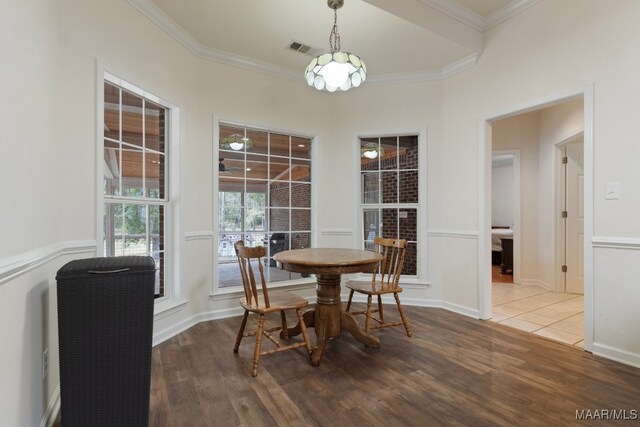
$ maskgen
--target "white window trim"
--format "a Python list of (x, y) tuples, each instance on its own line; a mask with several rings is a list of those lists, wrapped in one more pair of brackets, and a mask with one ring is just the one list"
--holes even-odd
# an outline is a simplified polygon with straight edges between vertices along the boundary
[[(415, 276), (401, 276), (400, 284), (409, 285), (408, 288), (422, 288), (429, 285), (427, 267), (427, 175), (426, 171), (427, 159), (427, 129), (421, 131), (409, 130), (403, 130), (395, 132), (368, 132), (358, 133), (355, 139), (354, 150), (357, 163), (354, 182), (356, 198), (355, 221), (357, 230), (354, 234), (354, 247), (361, 249), (364, 241), (362, 211), (367, 208), (362, 203), (361, 196), (360, 139), (418, 135), (418, 194), (419, 200), (417, 204), (388, 204), (383, 207), (392, 208), (417, 208), (417, 263)], [(370, 280), (371, 274), (360, 273), (354, 276), (356, 280)], [(376, 209), (381, 205), (375, 204)]]
[[(312, 139), (310, 156), (311, 166), (311, 244), (314, 248), (318, 237), (318, 219), (313, 207), (317, 205), (317, 175), (318, 171), (317, 160), (317, 138), (302, 131), (294, 131), (252, 124), (251, 125), (232, 120), (228, 120), (213, 116), (212, 149), (213, 192), (212, 197), (213, 201), (212, 228), (213, 232), (212, 247), (213, 257), (212, 270), (212, 279), (210, 299), (215, 301), (225, 299), (240, 298), (243, 294), (242, 285), (231, 287), (220, 287), (218, 279), (218, 245), (219, 233), (217, 228), (218, 222), (218, 203), (219, 179), (218, 166), (219, 154), (218, 145), (220, 124), (239, 127), (245, 127), (253, 130), (290, 135)], [(310, 278), (301, 278), (284, 281), (269, 282), (269, 289), (290, 290), (307, 289), (315, 286), (316, 281), (315, 276), (311, 274)]]
[(180, 309), (187, 305), (188, 300), (180, 300), (179, 278), (180, 274), (180, 206), (178, 202), (180, 185), (181, 119), (180, 108), (173, 104), (131, 83), (132, 79), (125, 80), (106, 70), (104, 65), (99, 59), (96, 63), (96, 127), (95, 131), (96, 161), (96, 221), (95, 225), (97, 248), (97, 256), (104, 256), (103, 223), (105, 197), (103, 193), (104, 161), (104, 87), (105, 81), (110, 82), (151, 101), (161, 105), (169, 110), (169, 119), (166, 124), (169, 142), (169, 146), (166, 152), (168, 176), (165, 190), (168, 194), (165, 212), (165, 271), (164, 296), (156, 299), (154, 303), (154, 317), (171, 310)]

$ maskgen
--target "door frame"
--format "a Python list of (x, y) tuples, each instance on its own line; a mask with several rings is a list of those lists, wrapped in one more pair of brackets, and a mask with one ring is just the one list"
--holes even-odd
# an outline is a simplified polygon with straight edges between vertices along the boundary
[[(580, 138), (584, 139), (584, 130), (580, 130), (553, 144), (558, 151), (559, 155), (554, 156), (554, 160), (556, 173), (556, 196), (554, 200), (554, 212), (562, 212), (566, 195), (566, 177), (561, 159), (566, 153), (566, 145)], [(566, 292), (566, 280), (565, 273), (561, 272), (561, 267), (566, 258), (566, 232), (567, 234), (566, 221), (559, 215), (557, 215), (556, 223), (555, 242), (556, 248), (555, 267), (556, 273), (555, 292)]]
[(594, 89), (593, 84), (561, 92), (509, 107), (480, 119), (479, 128), (479, 172), (478, 205), (479, 219), (478, 244), (479, 318), (488, 319), (492, 316), (491, 248), (491, 166), (492, 144), (492, 123), (498, 120), (545, 108), (566, 101), (582, 97), (583, 101), (584, 127), (584, 231), (584, 313), (585, 323), (584, 346), (586, 351), (592, 351), (594, 334), (594, 298), (593, 275), (593, 252), (592, 241), (593, 237), (594, 195), (594, 152), (593, 135), (594, 113)]

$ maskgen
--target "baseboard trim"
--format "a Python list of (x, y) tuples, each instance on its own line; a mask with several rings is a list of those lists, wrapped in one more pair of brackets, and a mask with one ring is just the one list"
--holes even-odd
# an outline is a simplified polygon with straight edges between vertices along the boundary
[(95, 255), (97, 248), (97, 244), (95, 240), (88, 240), (84, 241), (65, 241), (43, 246), (16, 256), (0, 260), (0, 285), (10, 281), (51, 261), (56, 259), (61, 256), (84, 253), (92, 253)]
[(452, 312), (476, 319), (480, 319), (480, 314), (479, 310), (464, 306), (444, 301), (442, 301), (442, 308)]
[(623, 350), (612, 347), (605, 344), (597, 343), (593, 343), (592, 350), (592, 354), (602, 357), (635, 367), (640, 369), (640, 354), (633, 353)]
[(521, 285), (534, 285), (539, 286), (547, 290), (551, 291), (555, 291), (553, 286), (547, 282), (542, 280), (534, 279), (521, 279), (520, 282)]

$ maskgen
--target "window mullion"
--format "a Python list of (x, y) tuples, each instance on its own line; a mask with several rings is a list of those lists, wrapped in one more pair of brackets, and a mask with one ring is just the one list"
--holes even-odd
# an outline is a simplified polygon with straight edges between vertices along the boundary
[(150, 227), (150, 205), (146, 203), (145, 208), (145, 237), (147, 254), (151, 254), (152, 252), (151, 238)]
[(119, 162), (118, 169), (119, 176), (118, 183), (118, 193), (121, 197), (123, 194), (123, 186), (122, 188), (123, 174), (122, 166), (123, 164), (122, 160), (123, 154), (122, 146), (123, 134), (123, 128), (122, 105), (122, 90), (123, 89), (119, 88), (119, 106), (118, 110), (119, 118), (119, 143), (118, 147), (119, 153), (118, 164)]
[(146, 101), (143, 97), (142, 102), (142, 162), (142, 189), (143, 197), (147, 197), (146, 172), (146, 110), (145, 112), (146, 106)]

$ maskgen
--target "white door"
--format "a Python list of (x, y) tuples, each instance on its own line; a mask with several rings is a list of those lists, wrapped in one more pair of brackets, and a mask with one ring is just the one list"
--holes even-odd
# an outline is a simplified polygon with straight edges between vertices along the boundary
[(566, 260), (567, 270), (565, 278), (565, 292), (570, 293), (583, 294), (584, 274), (584, 255), (583, 251), (584, 245), (584, 191), (583, 142), (570, 142), (566, 146), (567, 163), (566, 200), (567, 213), (566, 230)]

